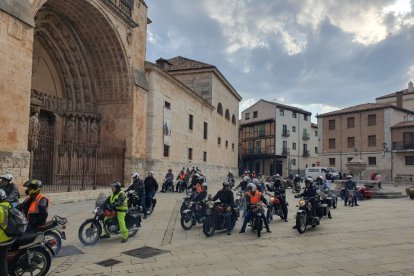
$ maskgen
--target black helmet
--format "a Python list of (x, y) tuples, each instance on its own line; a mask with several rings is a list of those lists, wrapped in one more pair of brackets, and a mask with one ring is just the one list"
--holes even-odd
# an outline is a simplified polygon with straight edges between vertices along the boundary
[(118, 193), (121, 189), (121, 184), (119, 182), (115, 182), (111, 184), (111, 186), (112, 188), (113, 186)]
[(200, 184), (203, 184), (205, 181), (204, 177), (200, 177), (199, 180)]
[(228, 187), (230, 187), (230, 183), (226, 181), (224, 182), (223, 182), (222, 186), (223, 184), (223, 188)]
[(35, 194), (39, 192), (43, 185), (41, 181), (36, 179), (31, 179), (33, 180), (26, 181), (23, 186), (27, 188), (26, 193), (27, 195), (31, 195)]

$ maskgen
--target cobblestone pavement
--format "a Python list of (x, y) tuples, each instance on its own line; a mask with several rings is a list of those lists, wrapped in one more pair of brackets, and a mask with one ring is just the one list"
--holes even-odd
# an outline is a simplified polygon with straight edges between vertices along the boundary
[[(125, 244), (120, 244), (121, 236), (115, 236), (103, 241), (92, 247), (84, 247), (77, 238), (78, 227), (87, 218), (92, 217), (94, 202), (70, 203), (50, 207), (50, 215), (58, 214), (67, 217), (69, 221), (67, 232), (68, 240), (64, 242), (64, 246), (71, 245), (81, 250), (85, 254), (54, 258), (50, 275), (185, 275), (309, 275), (414, 275), (414, 217), (413, 212), (414, 200), (405, 199), (371, 200), (360, 202), (360, 207), (344, 207), (341, 200), (339, 207), (332, 211), (333, 220), (323, 219), (320, 225), (302, 235), (292, 228), (297, 201), (288, 189), (289, 213), (290, 222), (286, 223), (279, 220), (272, 221), (270, 225), (272, 233), (264, 233), (260, 239), (249, 230), (244, 234), (238, 234), (241, 224), (240, 219), (232, 235), (228, 236), (224, 233), (216, 233), (215, 237), (207, 238), (202, 232), (200, 224), (189, 231), (184, 231), (180, 224), (178, 210), (184, 194), (157, 194), (158, 204), (154, 212), (148, 219), (143, 221), (143, 226), (138, 234)], [(122, 254), (122, 252), (144, 246), (148, 246), (168, 251), (154, 257), (143, 259)], [(95, 263), (108, 259), (113, 259), (121, 262), (110, 267), (101, 266)]]

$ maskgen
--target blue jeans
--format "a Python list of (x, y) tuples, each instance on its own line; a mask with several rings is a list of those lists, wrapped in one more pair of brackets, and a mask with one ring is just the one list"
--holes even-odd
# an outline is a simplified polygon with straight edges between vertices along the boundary
[(151, 191), (147, 193), (146, 194), (145, 198), (146, 204), (146, 209), (148, 210), (155, 195), (155, 191)]
[(141, 194), (139, 195), (140, 201), (140, 206), (142, 207), (144, 215), (145, 217), (147, 214), (146, 202), (146, 198), (145, 194)]
[[(241, 230), (241, 231), (245, 231), (247, 224), (250, 220), (252, 218), (253, 214), (251, 211), (247, 211), (247, 215), (245, 216)], [(265, 225), (265, 227), (268, 231), (269, 230), (269, 226), (266, 218), (264, 214), (259, 215), (261, 216), (263, 221)]]

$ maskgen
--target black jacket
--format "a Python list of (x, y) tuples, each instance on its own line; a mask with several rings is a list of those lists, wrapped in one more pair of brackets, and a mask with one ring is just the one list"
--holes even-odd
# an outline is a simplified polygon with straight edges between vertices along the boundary
[(235, 187), (235, 189), (238, 189), (240, 187), (243, 191), (247, 189), (246, 188), (248, 184), (246, 181), (241, 181), (238, 186)]
[(316, 189), (313, 187), (309, 187), (311, 188), (305, 188), (304, 192), (300, 195), (303, 197), (309, 198), (310, 197), (315, 197), (316, 195)]
[(148, 193), (152, 191), (156, 192), (157, 191), (159, 186), (155, 178), (153, 177), (146, 177), (144, 181), (145, 191), (147, 193)]
[(350, 190), (354, 190), (356, 189), (356, 185), (354, 181), (350, 180), (349, 179), (346, 183), (345, 181), (345, 189)]
[(126, 193), (127, 192), (131, 190), (132, 190), (136, 191), (138, 195), (141, 195), (145, 193), (145, 187), (144, 183), (141, 179), (137, 179), (126, 189)]
[(1, 188), (2, 189), (5, 191), (7, 198), (4, 200), (10, 203), (18, 203), (20, 196), (17, 187), (14, 183), (10, 183), (6, 185), (2, 185)]
[(232, 191), (230, 190), (220, 189), (217, 193), (212, 199), (213, 201), (220, 200), (220, 202), (228, 205), (229, 206), (234, 206), (234, 196)]
[(207, 196), (207, 191), (202, 192), (198, 193), (195, 196), (194, 201), (197, 202), (203, 201)]

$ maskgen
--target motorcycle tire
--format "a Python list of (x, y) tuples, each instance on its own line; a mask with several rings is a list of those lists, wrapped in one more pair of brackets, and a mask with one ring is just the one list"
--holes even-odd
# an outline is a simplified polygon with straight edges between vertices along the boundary
[(254, 221), (253, 229), (256, 230), (257, 230), (257, 236), (260, 237), (261, 237), (261, 232), (263, 228), (263, 225), (262, 218), (258, 217), (256, 217)]
[[(88, 219), (84, 222), (83, 222), (79, 228), (78, 233), (78, 237), (79, 239), (84, 245), (89, 246), (96, 244), (99, 240), (102, 233), (102, 228), (99, 222), (94, 219)], [(96, 234), (89, 242), (83, 235), (84, 230), (86, 230), (85, 233), (88, 236), (92, 234)], [(89, 228), (86, 227), (90, 224)], [(90, 232), (93, 231), (93, 233)]]
[[(20, 256), (19, 257), (14, 265), (9, 265), (9, 274), (17, 276), (18, 275), (24, 275), (26, 272), (33, 276), (45, 276), (49, 272), (51, 265), (52, 259), (50, 253), (43, 247), (39, 246), (30, 249), (25, 253)], [(32, 271), (23, 270), (19, 264), (24, 264), (24, 267), (35, 268), (36, 270)], [(39, 262), (33, 263), (35, 260), (40, 261), (45, 264), (41, 267), (39, 272), (37, 274), (36, 271), (38, 268), (39, 270)], [(28, 264), (27, 262), (28, 258), (27, 254), (28, 252), (32, 255), (31, 259), (32, 263)]]
[(271, 207), (270, 209), (269, 207), (266, 213), (266, 218), (268, 223), (270, 223), (273, 219), (273, 208)]
[(209, 217), (205, 219), (203, 223), (203, 230), (204, 234), (208, 237), (214, 236), (215, 230), (215, 226), (214, 217)]
[(302, 213), (298, 214), (297, 213), (296, 220), (296, 228), (300, 234), (302, 234), (306, 231), (307, 225), (307, 219), (306, 214)]
[(180, 209), (180, 215), (183, 216), (184, 212), (184, 210), (188, 209), (188, 207), (185, 201), (184, 201), (181, 206)]
[(193, 224), (193, 215), (191, 211), (190, 212), (184, 213), (181, 217), (181, 225), (184, 230), (190, 230), (192, 228)]
[(51, 231), (46, 231), (44, 235), (44, 241), (45, 243), (51, 240), (55, 240), (56, 241), (56, 245), (52, 246), (53, 245), (50, 245), (53, 251), (55, 256), (59, 253), (60, 250), (62, 245), (62, 241), (61, 237), (58, 233)]

